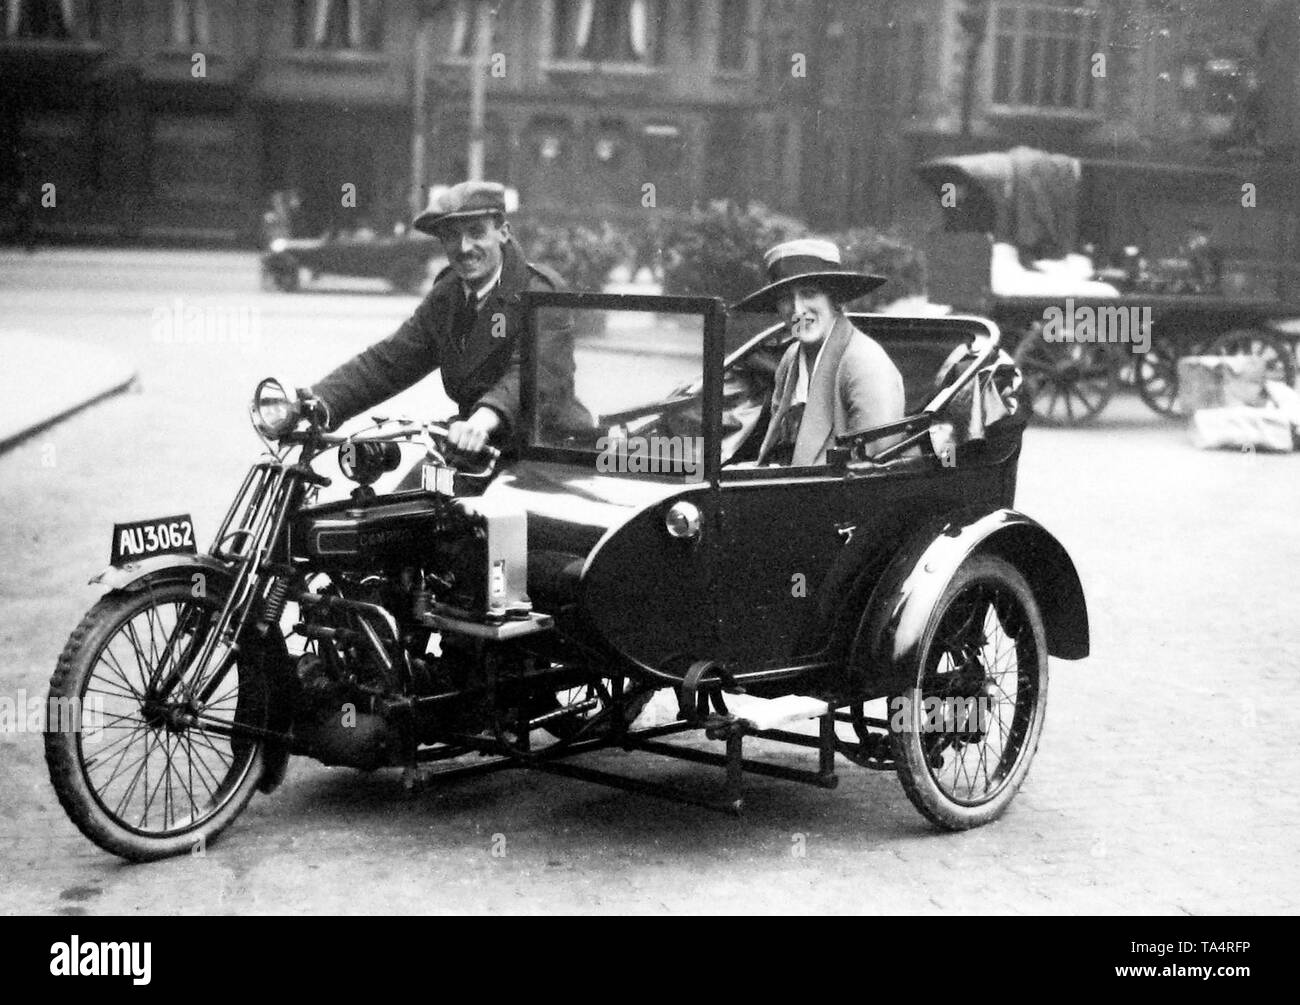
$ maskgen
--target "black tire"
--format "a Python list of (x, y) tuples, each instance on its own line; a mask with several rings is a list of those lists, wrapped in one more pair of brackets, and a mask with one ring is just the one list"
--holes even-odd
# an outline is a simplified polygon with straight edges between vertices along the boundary
[[(154, 584), (136, 593), (112, 591), (95, 604), (69, 638), (50, 682), (50, 699), (72, 700), (88, 718), (98, 704), (101, 734), (48, 721), (44, 738), (47, 766), (60, 803), (81, 832), (102, 849), (136, 862), (154, 860), (202, 849), (235, 820), (252, 797), (264, 772), (264, 740), (217, 733), (223, 722), (265, 728), (268, 721), (268, 691), (265, 675), (249, 657), (234, 663), (212, 700), (192, 707), (210, 720), (182, 723), (180, 701), (149, 702), (149, 673), (162, 661), (165, 668), (185, 665), (225, 598), (218, 595), (194, 598), (189, 581)], [(193, 687), (193, 679), (182, 674), (182, 687)], [(157, 781), (150, 791), (150, 766)], [(151, 809), (162, 816), (150, 822)]]
[(1257, 329), (1235, 329), (1224, 334), (1212, 342), (1208, 350), (1209, 355), (1257, 355), (1265, 362), (1265, 379), (1284, 382), (1288, 387), (1294, 387), (1296, 376), (1295, 360), (1290, 341), (1277, 334)]
[(1023, 378), (1022, 396), (1036, 421), (1050, 426), (1075, 426), (1091, 422), (1108, 404), (1118, 385), (1118, 367), (1105, 345), (1086, 343), (1052, 343), (1043, 338), (1042, 323), (1034, 323), (1024, 334), (1017, 345), (1014, 356)]
[[(931, 822), (946, 830), (962, 830), (989, 823), (1003, 814), (1026, 777), (1041, 734), (1045, 714), (1048, 678), (1048, 656), (1040, 612), (1028, 584), (1014, 566), (994, 556), (976, 556), (964, 564), (950, 582), (932, 613), (919, 646), (915, 684), (890, 702), (891, 734), (898, 775), (911, 803)], [(926, 699), (976, 699), (976, 728), (970, 728), (970, 718), (927, 716)], [(991, 772), (987, 756), (995, 746), (997, 760)], [(943, 705), (947, 712), (959, 706)], [(1009, 656), (1015, 666), (1004, 665)]]

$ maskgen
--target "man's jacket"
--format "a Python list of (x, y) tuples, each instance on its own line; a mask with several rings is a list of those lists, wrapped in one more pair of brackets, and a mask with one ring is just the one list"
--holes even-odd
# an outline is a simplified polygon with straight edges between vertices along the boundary
[[(368, 348), (324, 377), (311, 390), (328, 408), (331, 428), (412, 386), (439, 367), (445, 391), (457, 406), (459, 417), (466, 418), (482, 405), (500, 414), (503, 426), (493, 438), (504, 443), (519, 426), (520, 361), (519, 342), (524, 323), (518, 295), (526, 290), (547, 291), (563, 288), (563, 282), (554, 271), (527, 263), (513, 239), (504, 246), (501, 279), (473, 315), (466, 312), (466, 293), (460, 277), (449, 269), (440, 276), (425, 299), (394, 334)], [(571, 329), (549, 332), (542, 345), (540, 385), (571, 397), (573, 384), (573, 346)]]
[[(826, 453), (836, 437), (853, 434), (903, 417), (905, 404), (902, 376), (882, 346), (855, 328), (845, 317), (837, 318), (809, 381), (808, 394), (794, 444), (791, 466), (820, 465), (826, 463)], [(776, 370), (771, 419), (757, 461), (764, 464), (778, 443), (789, 415), (798, 375), (797, 354), (803, 349), (797, 338), (787, 349)]]

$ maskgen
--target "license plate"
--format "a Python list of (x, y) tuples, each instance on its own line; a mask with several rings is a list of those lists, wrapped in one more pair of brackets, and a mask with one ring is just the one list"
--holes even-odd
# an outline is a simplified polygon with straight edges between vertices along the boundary
[(454, 483), (455, 469), (432, 463), (426, 463), (422, 470), (422, 486), (424, 490), (450, 496), (454, 495)]
[(191, 517), (187, 514), (126, 523), (115, 524), (112, 539), (110, 564), (115, 565), (136, 561), (156, 555), (188, 553), (196, 553), (194, 533)]

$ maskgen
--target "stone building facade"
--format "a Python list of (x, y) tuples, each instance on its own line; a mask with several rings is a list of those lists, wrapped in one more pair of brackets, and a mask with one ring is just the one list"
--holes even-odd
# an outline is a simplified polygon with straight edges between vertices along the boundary
[[(933, 223), (933, 200), (914, 179), (914, 165), (928, 157), (1026, 144), (1110, 165), (1091, 240), (1167, 244), (1193, 204), (1238, 244), (1248, 227), (1228, 211), (1243, 176), (1285, 178), (1291, 155), (1268, 153), (1260, 93), (1295, 89), (1297, 59), (1263, 59), (1256, 41), (1269, 16), (1280, 45), (1287, 39), (1286, 0), (469, 0), (291, 0), (2, 0), (0, 13), (0, 207), (53, 185), (57, 200), (36, 217), (47, 238), (252, 244), (270, 192), (294, 188), (301, 195), (300, 234), (362, 224), (381, 229), (409, 215), (413, 130), (425, 135), (427, 183), (451, 182), (465, 175), (473, 48), (480, 17), (491, 19), (486, 88), (486, 173), (517, 188), (523, 210), (548, 218), (637, 220), (651, 183), (657, 208), (711, 199), (755, 200), (829, 228), (861, 223), (914, 229)], [(1286, 220), (1258, 214), (1264, 242), (1287, 244)], [(421, 65), (426, 105), (418, 122), (412, 111)]]

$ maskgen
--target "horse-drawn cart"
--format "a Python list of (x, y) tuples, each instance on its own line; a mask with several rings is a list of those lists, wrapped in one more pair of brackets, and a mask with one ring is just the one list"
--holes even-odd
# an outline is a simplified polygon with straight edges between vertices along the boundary
[(922, 163), (917, 173), (935, 191), (946, 211), (944, 229), (929, 235), (926, 250), (932, 300), (989, 317), (998, 324), (1023, 371), (1026, 391), (1036, 417), (1049, 424), (1072, 425), (1090, 421), (1103, 410), (1123, 380), (1130, 380), (1147, 406), (1161, 415), (1179, 415), (1177, 359), (1187, 355), (1261, 355), (1269, 378), (1295, 384), (1297, 334), (1276, 325), (1283, 319), (1300, 317), (1300, 306), (1275, 297), (1227, 295), (1215, 279), (1110, 270), (1111, 283), (1097, 281), (1062, 259), (1059, 269), (1025, 264), (1026, 258), (1060, 258), (1077, 246), (1078, 188), (1089, 175), (1106, 171), (1104, 165), (1023, 150), (943, 158)]

